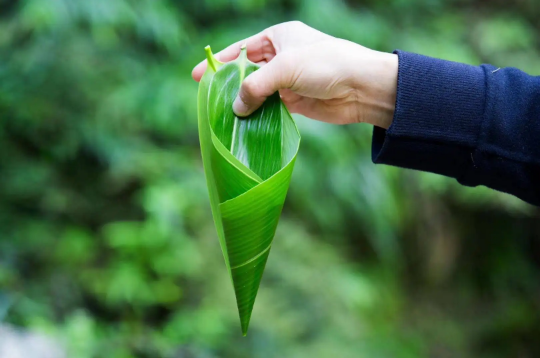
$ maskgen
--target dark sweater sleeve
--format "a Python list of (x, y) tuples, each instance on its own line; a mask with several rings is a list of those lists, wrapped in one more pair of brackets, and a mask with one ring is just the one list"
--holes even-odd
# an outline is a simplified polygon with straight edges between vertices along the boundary
[(498, 69), (490, 65), (472, 66), (400, 51), (396, 51), (399, 57), (399, 67), (396, 105), (393, 122), (388, 130), (375, 127), (373, 135), (372, 156), (374, 162), (436, 173), (455, 178), (463, 185), (471, 186), (484, 185), (493, 189), (509, 193), (535, 205), (540, 205), (540, 77), (533, 77), (513, 68)]

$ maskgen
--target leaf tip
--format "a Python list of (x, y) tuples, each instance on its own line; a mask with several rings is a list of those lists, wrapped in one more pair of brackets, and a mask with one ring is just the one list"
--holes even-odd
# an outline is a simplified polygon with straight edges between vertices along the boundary
[(246, 337), (247, 335), (249, 323), (249, 321), (247, 322), (242, 322), (241, 326), (242, 332), (243, 337)]

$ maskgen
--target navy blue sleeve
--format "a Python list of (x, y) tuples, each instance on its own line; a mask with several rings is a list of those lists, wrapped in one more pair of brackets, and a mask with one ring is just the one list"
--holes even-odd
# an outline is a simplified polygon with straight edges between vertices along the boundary
[(388, 130), (375, 127), (373, 135), (372, 156), (374, 162), (436, 173), (455, 178), (463, 185), (472, 186), (484, 185), (493, 189), (512, 194), (534, 205), (540, 205), (540, 77), (533, 77), (513, 68), (498, 69), (490, 65), (472, 66), (400, 51), (396, 51), (399, 57), (399, 66), (396, 105), (393, 122)]

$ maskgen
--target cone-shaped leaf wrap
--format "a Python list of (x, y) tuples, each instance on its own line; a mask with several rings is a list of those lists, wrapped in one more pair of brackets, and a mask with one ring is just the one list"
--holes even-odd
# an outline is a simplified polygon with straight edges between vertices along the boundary
[(277, 93), (267, 99), (261, 108), (245, 119), (237, 119), (232, 110), (232, 104), (239, 91), (243, 79), (260, 67), (248, 60), (245, 46), (237, 60), (225, 64), (217, 61), (208, 46), (206, 50), (208, 66), (199, 86), (198, 103), (198, 121), (201, 150), (214, 220), (225, 260), (235, 291), (243, 335), (247, 331), (255, 299), (287, 192), (300, 141), (300, 137), (293, 119)]

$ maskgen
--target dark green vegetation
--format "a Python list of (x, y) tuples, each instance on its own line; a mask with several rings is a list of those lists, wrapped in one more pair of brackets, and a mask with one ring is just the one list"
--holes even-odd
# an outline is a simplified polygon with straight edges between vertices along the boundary
[(233, 290), (224, 266), (210, 211), (197, 134), (197, 84), (190, 79), (191, 67), (205, 56), (200, 49), (209, 44), (216, 50), (277, 22), (296, 18), (326, 32), (381, 50), (403, 49), (460, 61), (518, 67), (540, 75), (540, 10), (536, 0), (492, 1), (393, 0), (389, 1), (273, 0), (192, 0), (172, 1), (85, 0), (0, 1), (0, 314), (7, 322), (63, 337), (72, 357), (223, 357), (248, 358), (295, 357), (540, 357), (540, 218), (538, 210), (506, 195), (483, 189), (465, 189), (449, 179), (370, 164), (370, 129), (366, 126), (332, 126), (297, 118), (302, 143), (285, 206), (258, 295), (248, 337), (240, 336)]
[(256, 111), (245, 119), (236, 118), (232, 110), (232, 105), (244, 78), (260, 67), (247, 59), (247, 49), (243, 46), (240, 56), (235, 60), (225, 64), (216, 60), (208, 45), (206, 49), (208, 66), (200, 82), (198, 94), (198, 123), (200, 144), (212, 211), (225, 262), (233, 284), (241, 323), (242, 333), (246, 336), (253, 307), (288, 189), (300, 141), (298, 131), (290, 114), (276, 92)]

